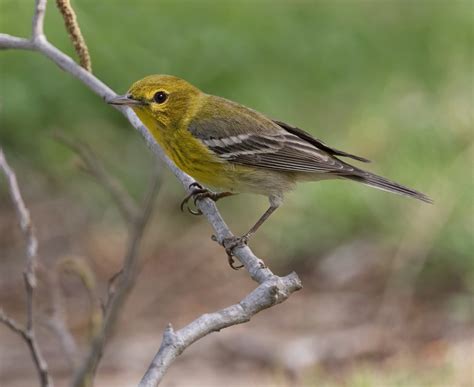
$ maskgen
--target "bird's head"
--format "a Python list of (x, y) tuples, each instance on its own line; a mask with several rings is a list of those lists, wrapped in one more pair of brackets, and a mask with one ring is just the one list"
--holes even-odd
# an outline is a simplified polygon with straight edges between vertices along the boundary
[(187, 116), (189, 111), (199, 102), (202, 92), (191, 84), (177, 77), (168, 75), (150, 75), (134, 83), (125, 95), (116, 97), (107, 101), (109, 104), (130, 106), (137, 114), (142, 119), (154, 119), (158, 125), (165, 129), (173, 126), (177, 126), (180, 121)]

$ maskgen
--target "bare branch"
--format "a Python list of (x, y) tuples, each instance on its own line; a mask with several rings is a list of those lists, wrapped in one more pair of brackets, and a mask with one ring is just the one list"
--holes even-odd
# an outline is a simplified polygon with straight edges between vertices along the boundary
[(13, 36), (6, 34), (0, 33), (0, 50), (5, 49), (15, 49), (32, 50), (34, 49), (34, 45), (30, 40), (18, 37)]
[(13, 319), (6, 315), (4, 311), (0, 307), (0, 321), (4, 324), (10, 329), (17, 334), (22, 336), (27, 341), (26, 332), (20, 325), (20, 324)]
[(47, 0), (35, 0), (35, 7), (32, 25), (32, 41), (36, 41), (37, 39), (41, 39), (44, 35), (44, 19), (46, 10), (46, 6)]
[(129, 242), (126, 254), (124, 260), (123, 268), (117, 280), (118, 283), (115, 290), (112, 294), (106, 308), (102, 326), (100, 331), (93, 339), (90, 350), (74, 376), (73, 386), (78, 387), (82, 387), (89, 381), (93, 379), (107, 340), (116, 324), (118, 314), (122, 307), (130, 290), (134, 284), (137, 272), (137, 259), (139, 247), (144, 234), (145, 229), (151, 214), (154, 201), (158, 192), (160, 179), (157, 173), (151, 182), (143, 207), (139, 216), (135, 219), (132, 230), (130, 231)]
[(91, 60), (88, 48), (82, 34), (81, 30), (79, 26), (75, 12), (70, 3), (70, 0), (56, 0), (56, 4), (62, 15), (64, 20), (66, 29), (69, 35), (74, 46), (74, 48), (79, 58), (80, 65), (88, 71), (92, 72)]
[[(111, 317), (105, 319), (101, 334), (94, 340), (91, 351), (76, 375), (74, 386), (81, 386), (80, 382), (92, 377), (102, 352), (105, 341), (110, 332), (117, 312), (124, 300), (127, 288), (133, 282), (134, 270), (130, 270), (121, 274), (119, 288), (114, 295), (108, 315)], [(78, 65), (74, 61), (43, 38), (34, 40), (28, 49), (34, 49), (50, 59), (62, 69), (77, 78), (103, 99), (107, 100), (117, 96), (112, 90), (100, 80)], [(281, 278), (275, 276), (251, 250), (247, 245), (233, 249), (233, 255), (242, 262), (252, 278), (261, 285), (257, 289), (265, 288), (275, 281), (280, 281), (278, 287), (279, 293), (287, 295), (278, 299), (281, 303), (293, 292), (301, 288), (301, 284), (296, 274)], [(169, 159), (161, 148), (155, 141), (150, 133), (130, 108), (117, 106), (116, 108), (125, 116), (132, 125), (145, 139), (147, 144), (158, 157), (162, 159), (183, 185), (188, 192), (190, 186), (195, 180), (182, 171)], [(233, 236), (216, 207), (215, 203), (209, 199), (204, 199), (198, 202), (198, 207), (207, 218), (215, 233), (215, 240), (222, 244), (224, 239)], [(188, 345), (214, 330), (244, 322), (242, 315), (230, 316), (222, 327), (220, 318), (215, 318), (210, 320), (205, 330), (195, 331), (200, 325), (195, 322), (200, 320), (203, 316), (177, 333), (190, 340)], [(152, 375), (147, 377), (146, 381), (157, 384), (168, 366), (187, 346), (176, 352), (164, 351), (163, 346), (157, 356), (158, 363), (152, 363), (152, 368), (159, 367), (164, 352), (173, 354), (164, 363), (165, 370), (158, 372), (158, 379)], [(255, 313), (276, 303), (268, 303), (268, 297), (256, 297), (249, 299), (251, 314), (244, 314), (245, 318), (249, 318)], [(5, 35), (0, 35), (0, 48), (27, 48), (24, 41)], [(129, 247), (129, 256), (134, 257), (144, 224), (141, 226), (138, 220)], [(284, 281), (287, 277), (291, 277), (291, 281)]]
[(7, 316), (1, 308), (0, 310), (0, 322), (4, 324), (15, 333), (22, 337), (27, 344), (29, 349), (40, 378), (40, 383), (41, 387), (52, 387), (53, 383), (49, 375), (47, 364), (44, 359), (42, 355), (36, 340), (33, 330), (29, 330), (20, 326), (20, 324), (13, 319)]
[(15, 173), (7, 163), (3, 150), (0, 147), (0, 167), (8, 181), (8, 186), (10, 191), (10, 195), (17, 213), (21, 229), (25, 237), (27, 244), (27, 255), (25, 275), (29, 286), (34, 287), (36, 286), (36, 280), (35, 271), (37, 264), (37, 250), (38, 244), (33, 225), (32, 225), (29, 212), (22, 198), (18, 185)]
[(26, 326), (24, 329), (12, 319), (8, 317), (0, 309), (0, 321), (22, 337), (26, 341), (40, 378), (41, 386), (46, 387), (52, 386), (52, 381), (49, 375), (47, 364), (43, 357), (35, 337), (34, 322), (34, 289), (36, 285), (37, 249), (38, 243), (30, 217), (30, 214), (24, 202), (20, 192), (15, 174), (7, 162), (2, 148), (0, 146), (0, 167), (7, 179), (11, 198), (17, 213), (20, 223), (20, 227), (26, 240), (27, 248), (27, 256), (25, 268), (23, 275), (24, 279), (26, 294)]
[(87, 294), (87, 299), (88, 297), (90, 311), (89, 318), (89, 327), (90, 337), (95, 336), (100, 329), (102, 324), (102, 310), (97, 294), (97, 282), (93, 271), (87, 261), (81, 257), (75, 256), (66, 256), (59, 261), (57, 266), (60, 271), (59, 273), (63, 272), (72, 274), (78, 277)]
[[(131, 224), (130, 240), (123, 266), (119, 273), (113, 281), (117, 283), (113, 291), (109, 291), (108, 298), (104, 308), (104, 317), (95, 333), (89, 352), (78, 369), (74, 378), (74, 385), (82, 386), (93, 379), (97, 366), (101, 358), (104, 346), (114, 326), (119, 312), (129, 291), (133, 286), (136, 274), (136, 262), (138, 254), (138, 247), (143, 236), (145, 227), (151, 214), (151, 207), (158, 191), (159, 179), (158, 171), (153, 178), (143, 208), (139, 210), (133, 199), (118, 181), (107, 173), (100, 162), (87, 144), (69, 139), (60, 133), (55, 133), (55, 138), (78, 154), (85, 165), (86, 171), (94, 176), (104, 189), (110, 193), (123, 214), (126, 221)], [(83, 281), (88, 289), (87, 283)]]
[(301, 289), (301, 283), (298, 277), (294, 272), (285, 277), (280, 277), (274, 276), (263, 283), (248, 295), (239, 303), (213, 313), (205, 314), (201, 316), (185, 327), (175, 333), (170, 323), (163, 335), (162, 343), (160, 348), (139, 385), (139, 387), (153, 387), (159, 384), (171, 363), (188, 347), (201, 338), (213, 332), (238, 324), (244, 323), (250, 320), (253, 315), (265, 309), (282, 302), (288, 298), (292, 292)]
[(48, 327), (57, 337), (69, 365), (72, 370), (75, 368), (76, 360), (78, 351), (76, 342), (67, 325), (64, 316), (64, 311), (61, 309), (55, 309), (46, 323)]
[(112, 197), (127, 222), (132, 222), (138, 215), (140, 211), (133, 199), (119, 182), (119, 181), (109, 174), (107, 172), (101, 162), (87, 145), (77, 140), (68, 139), (63, 133), (55, 133), (54, 138), (75, 152), (81, 159), (85, 165), (86, 171), (92, 175), (105, 189)]

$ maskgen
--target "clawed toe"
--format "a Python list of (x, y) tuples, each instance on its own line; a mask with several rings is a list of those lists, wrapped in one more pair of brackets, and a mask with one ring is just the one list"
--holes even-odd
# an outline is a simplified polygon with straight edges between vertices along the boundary
[(197, 201), (205, 197), (212, 192), (204, 188), (198, 183), (194, 181), (189, 187), (192, 191), (184, 198), (180, 205), (181, 212), (185, 210), (184, 209), (185, 205), (188, 211), (188, 212), (194, 215), (202, 215), (200, 208), (192, 209), (189, 205), (189, 200), (192, 199), (195, 207), (197, 206)]
[(229, 264), (232, 269), (237, 270), (243, 267), (245, 266), (243, 265), (235, 265), (235, 261), (233, 257), (233, 249), (237, 247), (239, 247), (246, 246), (248, 242), (248, 238), (247, 236), (237, 237), (233, 236), (235, 237), (225, 238), (222, 242), (222, 244), (225, 249), (228, 259)]
[[(188, 211), (188, 212), (194, 215), (202, 215), (201, 210), (197, 206), (197, 202), (205, 198), (208, 198), (214, 201), (217, 201), (222, 198), (233, 195), (231, 192), (226, 192), (216, 193), (204, 188), (198, 183), (194, 181), (189, 187), (192, 191), (184, 198), (180, 205), (181, 212), (185, 210), (184, 209), (185, 205)], [(189, 200), (192, 199), (195, 209), (189, 208)]]

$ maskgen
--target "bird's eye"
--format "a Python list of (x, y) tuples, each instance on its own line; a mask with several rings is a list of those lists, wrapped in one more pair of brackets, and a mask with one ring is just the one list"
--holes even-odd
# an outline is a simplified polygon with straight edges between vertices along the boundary
[(153, 99), (156, 103), (161, 104), (165, 102), (168, 96), (164, 91), (159, 91), (154, 94)]

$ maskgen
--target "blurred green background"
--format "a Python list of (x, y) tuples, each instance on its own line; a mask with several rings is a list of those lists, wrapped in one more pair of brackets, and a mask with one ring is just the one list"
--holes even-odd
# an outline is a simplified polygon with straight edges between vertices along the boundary
[[(322, 255), (358, 240), (372, 241), (388, 252), (378, 260), (390, 262), (398, 253), (421, 262), (416, 281), (417, 293), (432, 295), (472, 294), (474, 290), (473, 227), (473, 89), (474, 7), (472, 1), (224, 1), (72, 0), (92, 56), (93, 73), (119, 93), (124, 93), (132, 82), (152, 73), (174, 74), (185, 79), (207, 92), (232, 99), (278, 119), (305, 129), (332, 146), (371, 159), (370, 170), (430, 195), (436, 204), (431, 206), (348, 182), (326, 182), (300, 185), (258, 235), (252, 245), (271, 265), (287, 270), (311, 268)], [(153, 156), (145, 148), (144, 142), (123, 117), (75, 79), (38, 54), (13, 50), (0, 52), (0, 141), (12, 163), (22, 174), (24, 189), (32, 191), (30, 197), (65, 194), (88, 210), (93, 218), (102, 218), (110, 198), (75, 170), (70, 152), (50, 137), (56, 129), (89, 143), (107, 165), (138, 198), (142, 193), (153, 166)], [(243, 195), (218, 203), (236, 234), (241, 234), (251, 225), (267, 205), (265, 198)], [(163, 194), (157, 212), (168, 229), (187, 228), (200, 221), (178, 212), (183, 190), (171, 174), (165, 172)], [(16, 35), (29, 36), (33, 1), (0, 0), (0, 31)], [(47, 14), (45, 31), (50, 41), (75, 58), (60, 16), (51, 0)], [(451, 297), (455, 310), (472, 308), (471, 298)], [(1, 198), (6, 198), (4, 184)]]
[[(442, 225), (433, 239), (427, 270), (445, 277), (447, 273), (460, 277), (464, 287), (473, 279), (472, 197), (473, 61), (473, 4), (469, 1), (363, 1), (276, 2), (264, 1), (135, 1), (132, 7), (125, 1), (79, 1), (73, 2), (92, 56), (94, 73), (121, 94), (133, 81), (152, 73), (168, 73), (184, 78), (207, 92), (229, 98), (307, 130), (332, 145), (374, 160), (370, 169), (433, 196), (436, 207), (454, 207), (443, 214)], [(76, 135), (91, 144), (134, 191), (139, 192), (150, 170), (150, 159), (137, 135), (119, 114), (101, 101), (80, 83), (42, 57), (30, 52), (10, 51), (1, 53), (1, 144), (26, 168), (57, 186), (71, 183), (70, 153), (51, 139), (50, 134), (57, 129)], [(301, 185), (265, 229), (268, 238), (278, 241), (280, 257), (303, 257), (316, 250), (325, 250), (361, 235), (369, 235), (395, 245), (413, 221), (412, 215), (418, 205), (431, 212), (429, 206), (346, 182)], [(31, 1), (2, 0), (0, 4), (0, 30), (27, 37), (30, 27)], [(53, 43), (74, 56), (61, 19), (53, 4), (47, 14), (46, 32)], [(259, 206), (241, 216), (249, 225), (266, 204), (262, 198), (242, 197), (223, 207)], [(176, 195), (182, 195), (180, 187), (173, 183)]]

